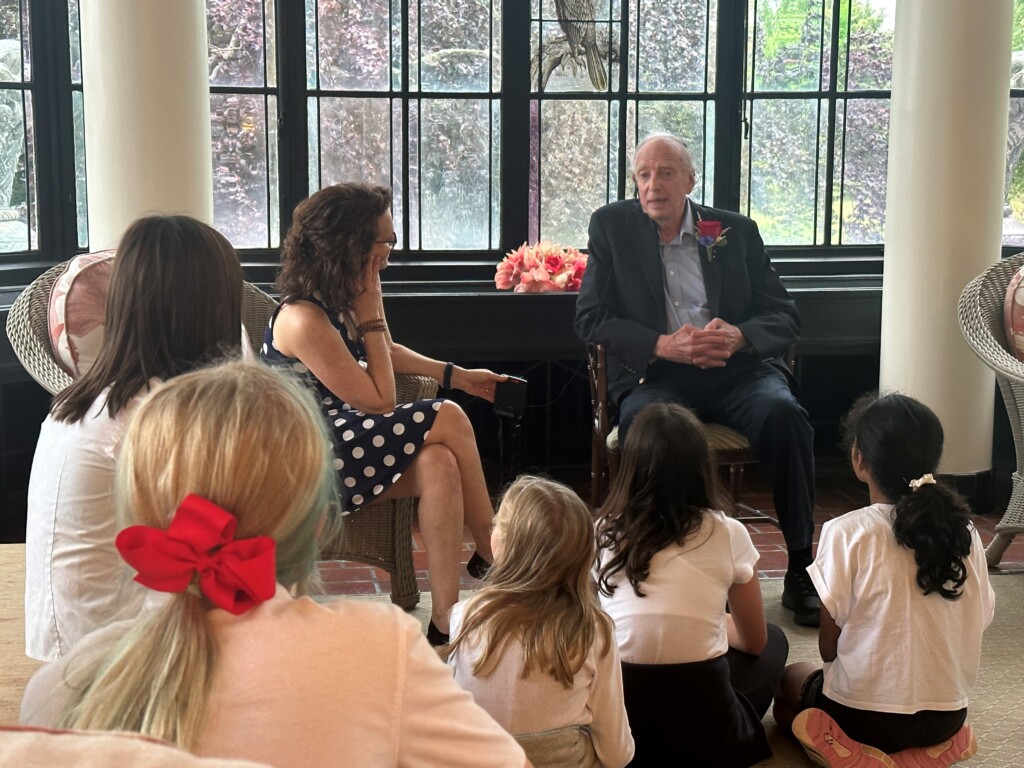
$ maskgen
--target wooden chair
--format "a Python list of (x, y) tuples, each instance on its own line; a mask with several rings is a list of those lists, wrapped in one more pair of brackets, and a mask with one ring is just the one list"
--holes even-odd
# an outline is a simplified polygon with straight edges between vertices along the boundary
[[(587, 344), (588, 379), (590, 386), (593, 418), (591, 427), (592, 449), (591, 490), (591, 504), (596, 508), (603, 502), (608, 486), (617, 474), (619, 459), (618, 428), (611, 423), (607, 384), (607, 353), (603, 344)], [(721, 424), (705, 422), (704, 426), (716, 465), (729, 467), (729, 491), (735, 508), (733, 517), (744, 522), (777, 522), (773, 517), (742, 502), (744, 470), (745, 466), (758, 461), (747, 438), (742, 434)]]
[[(339, 535), (324, 548), (322, 559), (354, 560), (385, 569), (391, 576), (392, 602), (408, 610), (420, 601), (412, 555), (412, 523), (416, 507), (414, 499), (402, 499), (374, 504), (346, 517)], [(68, 269), (68, 261), (53, 266), (37, 278), (16, 298), (9, 312), (6, 329), (16, 356), (30, 376), (51, 394), (57, 394), (72, 383), (72, 379), (57, 362), (52, 349), (48, 327), (48, 307), (51, 286)], [(244, 281), (242, 295), (242, 318), (252, 347), (257, 353), (262, 346), (264, 330), (277, 304), (275, 299), (251, 283)], [(398, 403), (434, 397), (438, 384), (428, 377), (396, 376)]]
[(1004, 329), (1004, 302), (1010, 279), (1024, 263), (1024, 253), (1019, 253), (990, 267), (967, 284), (959, 298), (958, 313), (961, 330), (970, 347), (985, 364), (994, 371), (1004, 402), (1014, 440), (1017, 466), (1012, 475), (1012, 490), (1007, 507), (1000, 521), (995, 527), (996, 536), (986, 549), (986, 560), (991, 567), (997, 565), (1016, 534), (1024, 532), (1024, 364), (1008, 352)]

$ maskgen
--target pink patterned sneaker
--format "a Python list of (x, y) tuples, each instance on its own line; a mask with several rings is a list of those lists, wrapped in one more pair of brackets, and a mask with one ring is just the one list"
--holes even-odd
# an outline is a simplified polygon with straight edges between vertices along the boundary
[(820, 709), (811, 708), (801, 711), (793, 721), (792, 731), (813, 763), (824, 768), (897, 768), (892, 759), (882, 751), (870, 746), (862, 744), (848, 737), (829, 715)]
[(969, 758), (977, 752), (977, 746), (975, 734), (972, 726), (965, 724), (952, 738), (931, 747), (907, 749), (893, 754), (892, 758), (897, 768), (946, 768), (956, 762)]

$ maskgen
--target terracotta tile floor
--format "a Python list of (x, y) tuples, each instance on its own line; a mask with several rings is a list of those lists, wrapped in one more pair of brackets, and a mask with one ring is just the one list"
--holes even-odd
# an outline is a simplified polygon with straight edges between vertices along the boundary
[[(867, 496), (863, 487), (843, 467), (828, 467), (819, 470), (815, 514), (815, 543), (825, 521), (866, 504)], [(381, 569), (354, 562), (330, 561), (321, 563), (320, 572), (326, 591), (333, 595), (358, 594), (388, 594), (390, 590), (389, 574)], [(761, 578), (782, 578), (786, 567), (786, 551), (781, 533), (772, 523), (747, 523), (753, 542), (760, 552), (759, 571)], [(744, 501), (755, 508), (771, 512), (773, 507), (769, 483), (764, 479), (754, 475), (748, 478)], [(999, 572), (1024, 573), (1024, 534), (1017, 537), (1006, 552), (998, 568)], [(414, 559), (420, 591), (429, 591), (427, 560), (418, 528), (414, 528)], [(998, 516), (977, 515), (974, 520), (985, 545), (993, 538)], [(589, 492), (587, 470), (577, 470), (562, 479), (570, 484), (586, 498)], [(463, 563), (473, 554), (474, 546), (467, 528), (464, 532)], [(463, 572), (460, 587), (470, 590), (478, 583)]]

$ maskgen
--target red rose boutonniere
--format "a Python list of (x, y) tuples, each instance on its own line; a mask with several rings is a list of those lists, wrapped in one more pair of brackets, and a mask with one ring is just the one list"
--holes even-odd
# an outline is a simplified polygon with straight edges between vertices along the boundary
[(708, 258), (709, 262), (714, 260), (714, 249), (718, 247), (727, 245), (728, 240), (724, 237), (730, 228), (722, 228), (722, 222), (718, 221), (702, 220), (698, 218), (697, 225), (697, 241), (706, 248)]

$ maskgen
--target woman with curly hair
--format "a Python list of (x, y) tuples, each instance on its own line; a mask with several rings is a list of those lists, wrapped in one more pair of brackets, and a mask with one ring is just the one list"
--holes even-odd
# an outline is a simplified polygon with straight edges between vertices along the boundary
[(496, 383), (505, 378), (484, 369), (469, 370), (426, 357), (393, 341), (384, 315), (380, 276), (397, 241), (390, 212), (392, 197), (388, 188), (357, 183), (344, 183), (324, 188), (298, 205), (282, 251), (282, 264), (277, 286), (283, 300), (267, 328), (262, 355), (269, 362), (290, 367), (309, 379), (320, 395), (324, 415), (334, 433), (336, 458), (345, 509), (351, 512), (376, 501), (405, 497), (419, 497), (419, 524), (430, 562), (432, 618), (427, 637), (435, 646), (448, 642), (449, 610), (457, 600), (463, 525), (470, 527), (477, 549), (467, 565), (470, 575), (481, 577), (492, 560), (489, 536), (493, 510), (485, 482), (471, 424), (459, 405), (440, 398), (396, 406), (395, 374), (417, 374), (434, 378), (446, 389), (453, 387), (493, 402)]

